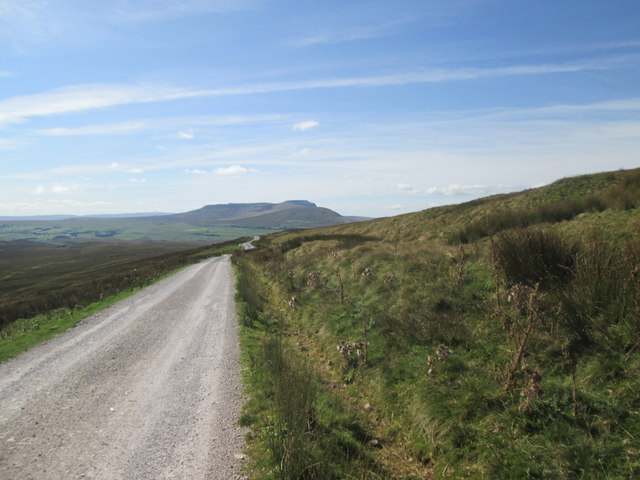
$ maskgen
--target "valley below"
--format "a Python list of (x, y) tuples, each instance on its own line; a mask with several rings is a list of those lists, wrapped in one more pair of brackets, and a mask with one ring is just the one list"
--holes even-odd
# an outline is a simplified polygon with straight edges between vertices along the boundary
[(188, 212), (173, 214), (134, 216), (105, 216), (85, 217), (63, 216), (46, 219), (42, 217), (0, 217), (0, 241), (36, 241), (63, 245), (80, 241), (93, 241), (179, 242), (195, 244), (217, 243), (248, 236), (263, 235), (283, 230), (344, 224), (364, 219), (357, 217), (345, 217), (333, 211), (303, 200), (293, 200), (277, 204), (261, 203), (210, 205)]

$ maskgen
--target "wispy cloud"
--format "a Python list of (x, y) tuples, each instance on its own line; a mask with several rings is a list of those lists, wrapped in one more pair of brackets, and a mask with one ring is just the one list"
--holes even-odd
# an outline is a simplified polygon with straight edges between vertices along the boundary
[(511, 192), (518, 189), (517, 187), (502, 185), (464, 185), (453, 184), (442, 187), (431, 187), (425, 190), (425, 193), (429, 195), (460, 196), (478, 196)]
[(301, 148), (295, 151), (291, 154), (295, 157), (297, 157), (302, 158), (310, 156), (312, 154), (312, 150), (308, 148)]
[(77, 184), (71, 185), (64, 185), (56, 184), (51, 187), (51, 192), (58, 195), (62, 194), (66, 194), (70, 193), (79, 189), (79, 187)]
[(409, 184), (408, 184), (401, 183), (397, 185), (398, 189), (399, 189), (407, 193), (414, 195), (419, 193), (419, 191)]
[(126, 167), (116, 162), (108, 164), (90, 164), (82, 163), (71, 165), (64, 165), (37, 171), (33, 171), (25, 173), (18, 173), (2, 175), (0, 173), (0, 178), (31, 180), (40, 180), (59, 177), (76, 177), (84, 175), (115, 173), (125, 172), (126, 173), (142, 173), (144, 169)]
[(188, 168), (183, 171), (186, 173), (192, 175), (205, 175), (209, 174), (225, 176), (242, 174), (251, 172), (255, 172), (258, 170), (251, 168), (247, 168), (237, 164), (226, 167), (218, 167), (213, 170), (209, 171), (201, 169), (195, 168)]
[(180, 131), (170, 136), (174, 138), (181, 140), (192, 140), (195, 136), (193, 132), (191, 131)]
[(257, 0), (182, 0), (178, 2), (174, 0), (120, 0), (110, 4), (106, 2), (106, 13), (112, 20), (132, 22), (140, 22), (160, 20), (168, 18), (189, 16), (206, 13), (225, 13), (250, 9), (257, 7), (261, 2)]
[(319, 121), (311, 120), (310, 121), (306, 121), (295, 123), (292, 128), (297, 131), (305, 131), (316, 127), (320, 125)]
[[(516, 55), (521, 58), (525, 56), (554, 55), (560, 55), (584, 53), (592, 53), (608, 51), (616, 51), (637, 49), (640, 45), (640, 40), (636, 39), (615, 41), (603, 42), (596, 42), (566, 43), (550, 46), (548, 45), (540, 48), (517, 51), (509, 54), (509, 56)], [(498, 52), (496, 56), (501, 56)]]
[[(90, 136), (135, 134), (146, 131), (169, 130), (174, 130), (178, 128), (183, 128), (187, 125), (208, 126), (226, 126), (242, 124), (261, 123), (259, 124), (281, 121), (284, 116), (280, 114), (258, 114), (254, 115), (198, 116), (159, 118), (144, 118), (121, 122), (73, 127), (59, 127), (37, 130), (33, 134), (45, 136)], [(188, 128), (171, 134), (172, 138), (185, 139), (191, 139), (190, 135), (194, 135), (192, 130)]]
[(550, 117), (580, 115), (587, 113), (596, 113), (619, 112), (640, 112), (640, 98), (628, 98), (622, 99), (575, 105), (563, 104), (527, 109), (512, 109), (508, 111), (500, 112), (495, 112), (490, 116), (499, 117), (516, 116), (521, 118), (530, 117)]
[(415, 21), (414, 17), (407, 17), (377, 24), (365, 25), (351, 25), (341, 28), (335, 28), (331, 30), (317, 31), (309, 35), (288, 42), (289, 45), (296, 47), (306, 47), (325, 44), (333, 44), (363, 40), (382, 37), (392, 34), (394, 29), (411, 21)]
[(149, 85), (88, 84), (61, 88), (42, 93), (7, 98), (0, 101), (0, 124), (15, 123), (20, 123), (31, 117), (35, 117), (77, 112), (95, 109), (129, 104), (164, 101), (197, 96), (196, 92), (188, 90)]
[(146, 23), (203, 14), (217, 13), (221, 14), (257, 8), (262, 0), (116, 0), (105, 2), (87, 2), (83, 0), (1, 0), (0, 5), (0, 38), (5, 38), (7, 43), (16, 45), (29, 44), (41, 44), (55, 40), (64, 42), (76, 37), (80, 33), (83, 41), (99, 35), (111, 35), (110, 30), (113, 25), (132, 23)]
[(17, 123), (22, 122), (31, 117), (70, 113), (129, 104), (159, 102), (190, 98), (256, 94), (313, 89), (361, 87), (377, 87), (423, 83), (436, 83), (479, 79), (491, 77), (536, 75), (567, 73), (607, 68), (607, 62), (592, 61), (590, 62), (509, 66), (488, 68), (441, 69), (376, 76), (352, 77), (291, 82), (278, 82), (217, 89), (196, 89), (149, 85), (94, 84), (70, 86), (36, 94), (8, 98), (0, 101), (0, 124)]
[(232, 175), (245, 173), (256, 170), (246, 168), (239, 165), (233, 165), (228, 167), (221, 167), (216, 169), (215, 172), (216, 175)]
[(44, 136), (73, 136), (96, 135), (111, 135), (134, 134), (149, 128), (148, 124), (142, 121), (130, 121), (120, 123), (100, 125), (91, 125), (80, 127), (71, 128), (67, 127), (57, 127), (40, 130), (37, 133)]
[(28, 144), (30, 142), (26, 139), (14, 138), (0, 138), (0, 151), (5, 150), (13, 150), (18, 149)]

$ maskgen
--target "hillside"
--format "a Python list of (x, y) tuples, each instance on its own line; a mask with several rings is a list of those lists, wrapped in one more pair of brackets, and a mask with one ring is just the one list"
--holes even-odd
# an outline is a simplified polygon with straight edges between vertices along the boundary
[(156, 220), (191, 224), (196, 225), (223, 226), (261, 228), (279, 229), (306, 228), (344, 224), (350, 221), (330, 209), (318, 207), (313, 203), (302, 200), (281, 202), (280, 204), (264, 203), (209, 205), (194, 211), (162, 217)]
[(207, 243), (219, 242), (247, 236), (261, 235), (287, 229), (304, 228), (343, 224), (354, 221), (353, 217), (344, 217), (333, 211), (303, 200), (295, 200), (276, 204), (262, 203), (211, 205), (189, 212), (167, 215), (147, 215), (143, 217), (131, 218), (127, 215), (104, 217), (73, 217), (33, 220), (4, 219), (0, 224), (0, 241), (17, 240), (26, 240), (62, 243), (79, 240), (92, 240), (161, 241)]
[(545, 187), (368, 222), (269, 235), (255, 244), (259, 249), (234, 255), (239, 274), (239, 305), (251, 398), (242, 419), (251, 428), (255, 478), (269, 478), (268, 471), (280, 478), (637, 478), (640, 474), (640, 340), (640, 168), (564, 179)]

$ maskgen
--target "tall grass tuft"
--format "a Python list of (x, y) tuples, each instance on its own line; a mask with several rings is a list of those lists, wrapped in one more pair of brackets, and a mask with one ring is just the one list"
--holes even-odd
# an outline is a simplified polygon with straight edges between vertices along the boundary
[(254, 323), (260, 319), (264, 308), (265, 299), (260, 292), (260, 287), (257, 283), (257, 277), (251, 273), (250, 266), (248, 259), (244, 256), (234, 255), (232, 259), (236, 267), (236, 297), (235, 297), (239, 320), (241, 325), (251, 327)]
[(629, 210), (640, 206), (640, 172), (634, 172), (628, 174), (623, 177), (620, 183), (611, 187), (605, 195), (608, 204), (613, 208), (620, 210)]
[(267, 455), (261, 459), (262, 471), (268, 473), (257, 478), (285, 480), (336, 480), (346, 478), (379, 479), (384, 478), (364, 445), (372, 439), (355, 415), (345, 411), (343, 403), (327, 392), (318, 380), (318, 374), (303, 357), (292, 349), (283, 337), (267, 334), (254, 351), (252, 369), (254, 382), (258, 383), (262, 403), (261, 407), (266, 415), (258, 432)]
[(317, 394), (312, 372), (291, 353), (280, 338), (272, 336), (264, 340), (259, 354), (266, 373), (272, 381), (273, 402), (275, 413), (265, 431), (265, 439), (272, 461), (274, 477), (280, 479), (310, 479), (325, 478), (325, 466), (318, 456), (312, 441), (313, 430), (316, 423), (314, 405)]
[(608, 188), (596, 194), (589, 194), (576, 198), (566, 198), (561, 200), (547, 201), (538, 205), (526, 208), (506, 209), (494, 211), (471, 222), (449, 235), (449, 243), (470, 243), (496, 234), (509, 229), (524, 228), (544, 223), (554, 223), (570, 220), (583, 213), (600, 212), (607, 209), (626, 210), (637, 208), (640, 204), (640, 172), (635, 171), (621, 173), (619, 182), (613, 184)]
[(570, 332), (582, 346), (598, 345), (615, 350), (632, 348), (637, 343), (640, 332), (640, 286), (638, 280), (640, 269), (640, 250), (636, 244), (622, 247), (603, 242), (592, 242), (583, 247), (575, 262), (572, 281), (562, 295), (563, 307), (562, 319)]
[(449, 239), (450, 243), (469, 243), (511, 229), (525, 228), (545, 223), (555, 223), (572, 219), (582, 213), (602, 211), (611, 206), (611, 200), (607, 200), (608, 196), (589, 195), (573, 199), (564, 199), (560, 201), (546, 202), (534, 207), (508, 210), (498, 210), (488, 214), (482, 218), (473, 221), (451, 234)]
[(510, 285), (520, 284), (532, 287), (537, 284), (544, 288), (565, 284), (572, 278), (574, 266), (579, 248), (577, 243), (571, 241), (557, 233), (549, 230), (535, 229), (524, 229), (504, 232), (495, 237), (492, 242), (492, 248), (494, 260), (503, 270), (507, 281)]

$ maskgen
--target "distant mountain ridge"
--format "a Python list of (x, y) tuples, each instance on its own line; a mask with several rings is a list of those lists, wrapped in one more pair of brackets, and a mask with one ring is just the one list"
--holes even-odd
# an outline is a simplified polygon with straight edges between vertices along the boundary
[(208, 205), (193, 211), (161, 217), (154, 217), (153, 220), (159, 220), (200, 225), (287, 229), (296, 228), (307, 228), (345, 224), (354, 221), (349, 217), (344, 217), (336, 212), (327, 208), (319, 207), (314, 203), (304, 200), (290, 200), (280, 203), (239, 203)]
[(156, 213), (74, 216), (55, 215), (31, 217), (0, 217), (0, 240), (28, 240), (60, 242), (82, 240), (182, 241), (199, 242), (223, 241), (241, 237), (284, 230), (332, 226), (367, 220), (361, 217), (345, 217), (334, 211), (306, 200), (290, 200), (280, 203), (236, 203), (207, 205), (201, 208), (183, 213), (169, 214)]

